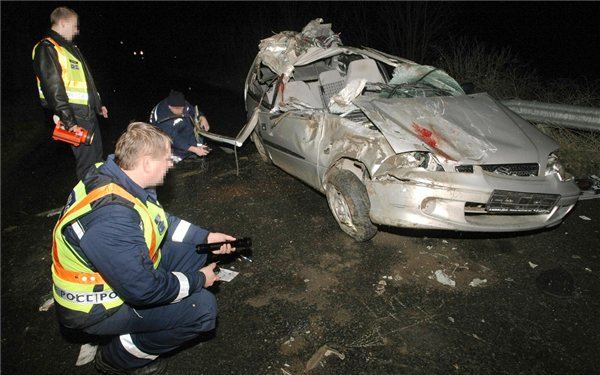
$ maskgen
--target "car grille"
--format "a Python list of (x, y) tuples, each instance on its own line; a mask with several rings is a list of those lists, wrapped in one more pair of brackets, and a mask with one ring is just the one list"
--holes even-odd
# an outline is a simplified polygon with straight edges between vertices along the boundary
[(531, 193), (500, 190), (494, 190), (487, 203), (486, 209), (488, 212), (505, 213), (515, 213), (522, 214), (526, 213), (535, 214), (543, 214), (548, 213), (554, 208), (561, 195), (553, 194)]
[[(481, 165), (481, 167), (484, 171), (497, 174), (510, 176), (527, 177), (537, 176), (539, 172), (539, 165), (536, 163), (526, 163), (522, 164), (501, 164)], [(473, 165), (460, 165), (455, 167), (456, 172), (465, 173), (473, 173)]]

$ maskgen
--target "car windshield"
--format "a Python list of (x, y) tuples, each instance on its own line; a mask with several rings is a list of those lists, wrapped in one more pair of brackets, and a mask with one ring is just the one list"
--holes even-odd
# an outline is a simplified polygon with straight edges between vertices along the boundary
[(451, 92), (434, 86), (428, 83), (422, 82), (417, 83), (407, 83), (392, 85), (383, 85), (380, 96), (384, 98), (400, 97), (401, 98), (429, 97), (448, 96), (452, 96)]
[(415, 64), (399, 64), (394, 70), (392, 79), (387, 84), (383, 85), (380, 96), (385, 98), (398, 97), (403, 98), (424, 97), (453, 96), (466, 95), (457, 82), (444, 71), (434, 67)]

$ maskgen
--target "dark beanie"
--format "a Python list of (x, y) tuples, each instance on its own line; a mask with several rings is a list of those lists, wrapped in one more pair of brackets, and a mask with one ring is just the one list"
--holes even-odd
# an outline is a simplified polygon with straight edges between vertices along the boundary
[(185, 99), (184, 94), (180, 92), (175, 90), (171, 90), (167, 99), (167, 103), (169, 106), (176, 107), (181, 107), (185, 106)]

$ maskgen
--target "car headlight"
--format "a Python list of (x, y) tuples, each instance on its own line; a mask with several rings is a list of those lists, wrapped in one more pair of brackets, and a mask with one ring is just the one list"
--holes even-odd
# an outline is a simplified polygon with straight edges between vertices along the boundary
[(548, 157), (545, 174), (547, 176), (554, 174), (558, 176), (561, 181), (569, 181), (573, 179), (573, 176), (566, 171), (563, 165), (559, 162), (557, 154), (551, 153)]
[(399, 168), (405, 169), (420, 168), (431, 171), (444, 171), (443, 167), (435, 157), (434, 155), (428, 152), (416, 151), (408, 152), (397, 154), (386, 159), (382, 164), (381, 171)]

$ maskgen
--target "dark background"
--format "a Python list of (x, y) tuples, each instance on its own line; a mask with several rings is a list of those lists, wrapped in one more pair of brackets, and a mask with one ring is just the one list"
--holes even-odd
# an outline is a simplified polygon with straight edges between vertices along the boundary
[[(394, 40), (408, 37), (399, 35), (414, 31), (416, 38), (432, 34), (427, 47), (444, 44), (448, 39), (466, 35), (498, 48), (507, 46), (545, 79), (586, 77), (591, 80), (600, 77), (598, 51), (600, 44), (600, 2), (286, 2), (2, 2), (2, 108), (18, 100), (28, 102), (35, 96), (35, 82), (31, 66), (31, 49), (49, 27), (49, 14), (56, 6), (67, 5), (79, 13), (81, 34), (76, 39), (91, 67), (105, 101), (113, 108), (117, 103), (112, 96), (126, 90), (128, 95), (143, 96), (149, 109), (164, 96), (166, 88), (174, 86), (194, 92), (195, 81), (203, 81), (241, 91), (245, 74), (256, 52), (259, 40), (282, 30), (298, 31), (311, 20), (320, 17), (327, 23), (331, 23), (345, 45), (368, 45), (422, 63), (434, 63), (434, 57), (430, 49), (422, 62)], [(424, 19), (423, 24), (411, 30), (402, 30), (401, 26), (417, 19)], [(138, 51), (144, 51), (143, 60)]]

